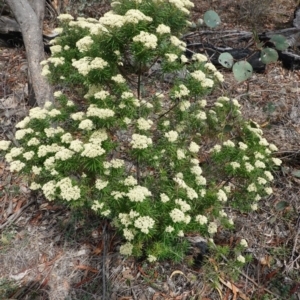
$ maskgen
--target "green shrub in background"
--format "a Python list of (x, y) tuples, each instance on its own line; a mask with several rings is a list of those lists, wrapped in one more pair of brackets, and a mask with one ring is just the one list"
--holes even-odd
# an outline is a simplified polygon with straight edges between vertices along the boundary
[[(189, 63), (183, 52), (186, 46), (177, 36), (184, 31), (192, 4), (189, 0), (126, 0), (111, 3), (113, 10), (104, 15), (100, 20), (79, 18), (75, 22), (70, 15), (60, 15), (60, 36), (54, 40), (51, 57), (43, 63), (43, 74), (53, 83), (63, 83), (73, 90), (73, 95), (80, 101), (73, 101), (60, 91), (55, 93), (56, 103), (47, 102), (43, 108), (38, 107), (31, 109), (28, 116), (18, 124), (15, 138), (22, 146), (9, 148), (9, 141), (0, 141), (0, 148), (7, 152), (5, 156), (11, 170), (28, 176), (32, 190), (41, 190), (49, 201), (62, 201), (74, 208), (87, 207), (93, 209), (102, 217), (109, 218), (126, 240), (120, 249), (121, 254), (138, 256), (147, 255), (149, 261), (170, 258), (177, 261), (182, 260), (189, 244), (184, 237), (189, 232), (212, 238), (219, 228), (232, 228), (234, 223), (226, 208), (231, 207), (245, 211), (255, 210), (260, 199), (272, 193), (270, 182), (274, 179), (270, 171), (282, 162), (270, 154), (277, 148), (262, 137), (262, 131), (256, 123), (243, 120), (238, 100), (220, 96), (213, 104), (207, 104), (205, 97), (223, 77), (203, 54), (195, 54)], [(233, 258), (238, 266), (246, 261), (241, 252), (246, 247), (244, 243), (238, 246)], [(172, 78), (170, 91), (165, 92), (162, 88), (166, 73)], [(149, 76), (152, 66), (161, 59), (160, 71)]]

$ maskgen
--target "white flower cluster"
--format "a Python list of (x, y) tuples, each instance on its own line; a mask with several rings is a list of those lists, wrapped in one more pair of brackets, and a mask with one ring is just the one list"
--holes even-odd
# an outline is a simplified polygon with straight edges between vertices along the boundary
[(192, 60), (199, 62), (206, 62), (208, 60), (206, 56), (202, 54), (199, 53), (195, 53), (194, 55), (193, 53)]
[(84, 119), (86, 120), (81, 121), (78, 127), (79, 129), (86, 130), (88, 131), (93, 129), (94, 125), (92, 121), (88, 119)]
[(194, 5), (191, 1), (187, 0), (168, 0), (168, 2), (172, 4), (181, 11), (186, 14), (189, 14), (189, 12), (188, 8), (190, 8), (194, 7)]
[(29, 118), (32, 119), (45, 119), (47, 117), (48, 113), (49, 112), (45, 109), (43, 109), (39, 107), (34, 107), (36, 108), (32, 108), (29, 112)]
[(55, 154), (55, 158), (56, 160), (60, 160), (64, 161), (70, 158), (74, 155), (74, 152), (73, 151), (63, 147), (61, 147), (59, 151)]
[(137, 181), (133, 176), (128, 176), (124, 181), (124, 185), (127, 186), (133, 186), (137, 185), (138, 182)]
[(171, 63), (172, 63), (178, 59), (178, 56), (176, 54), (170, 53), (166, 53), (165, 56), (167, 57), (167, 61)]
[(248, 244), (246, 240), (245, 239), (241, 239), (240, 244), (240, 245), (244, 247), (248, 247)]
[(23, 157), (27, 160), (31, 160), (34, 156), (35, 153), (33, 151), (30, 151), (23, 153)]
[[(120, 74), (118, 74), (116, 75), (111, 77), (112, 80), (117, 83), (122, 84), (120, 83), (125, 83), (126, 81), (124, 77)], [(124, 99), (123, 96), (122, 98)], [(133, 97), (133, 94), (132, 95)]]
[(222, 75), (219, 71), (215, 71), (214, 74), (214, 75), (217, 79), (219, 82), (224, 82), (224, 78), (223, 73)]
[(69, 14), (60, 14), (57, 18), (58, 20), (63, 21), (70, 21), (74, 20), (74, 17)]
[(85, 115), (85, 113), (83, 112), (79, 112), (71, 114), (71, 118), (76, 121), (78, 120), (82, 120)]
[(45, 128), (44, 131), (47, 137), (49, 138), (53, 137), (57, 134), (62, 133), (64, 132), (63, 128), (62, 128), (58, 126), (57, 128), (49, 127), (51, 128)]
[(208, 220), (206, 216), (201, 215), (197, 215), (195, 218), (196, 222), (197, 222), (201, 225), (207, 224), (208, 222)]
[(78, 200), (81, 196), (80, 192), (81, 192), (79, 187), (77, 186), (73, 186), (70, 178), (67, 177), (65, 178), (56, 183), (56, 187), (59, 187), (60, 189), (60, 196), (65, 200), (69, 201), (74, 200)]
[(202, 170), (200, 166), (199, 165), (195, 165), (193, 166), (192, 166), (190, 170), (192, 174), (197, 175), (195, 176), (200, 176), (202, 174)]
[(105, 91), (106, 90), (102, 90), (98, 92), (97, 92), (93, 95), (95, 99), (98, 99), (103, 100), (107, 98), (109, 96), (109, 92)]
[(208, 232), (209, 234), (213, 234), (217, 232), (218, 227), (216, 223), (214, 222), (210, 222), (208, 226)]
[(231, 147), (231, 148), (235, 147), (235, 144), (230, 140), (226, 140), (228, 141), (223, 142), (223, 146)]
[(199, 110), (195, 116), (197, 119), (202, 120), (206, 120), (207, 118), (207, 116), (205, 112), (200, 110)]
[(150, 129), (153, 124), (153, 121), (149, 119), (147, 120), (143, 118), (139, 118), (137, 121), (138, 127), (140, 130), (146, 130)]
[(74, 151), (77, 152), (81, 152), (83, 149), (83, 142), (77, 139), (72, 141), (71, 142), (69, 148)]
[(189, 95), (190, 92), (185, 85), (181, 84), (180, 86), (179, 84), (179, 89), (180, 89), (179, 91), (175, 91), (174, 95), (175, 97), (180, 99), (181, 98)]
[(62, 143), (68, 143), (68, 144), (72, 142), (73, 139), (71, 134), (69, 133), (65, 133), (65, 134), (61, 136), (61, 139)]
[(22, 162), (18, 160), (16, 160), (11, 162), (10, 163), (10, 171), (12, 172), (16, 171), (17, 172), (21, 171), (25, 166), (25, 163)]
[(177, 149), (176, 154), (177, 152), (177, 159), (180, 160), (185, 158), (186, 157), (185, 153), (183, 149)]
[(104, 181), (100, 179), (97, 179), (95, 183), (95, 185), (96, 189), (101, 190), (105, 188), (108, 184), (108, 181)]
[(51, 54), (61, 53), (60, 52), (62, 51), (62, 47), (59, 45), (55, 45), (50, 47)]
[(185, 218), (185, 214), (179, 209), (176, 208), (174, 209), (170, 212), (170, 216), (173, 222), (175, 223), (184, 222)]
[(127, 256), (132, 254), (133, 246), (131, 243), (128, 242), (126, 243), (120, 247), (120, 251), (119, 249), (121, 255)]
[(56, 187), (56, 182), (53, 180), (52, 180), (48, 182), (42, 186), (42, 190), (44, 195), (45, 195), (46, 199), (50, 200), (54, 200), (55, 198), (55, 194), (57, 186)]
[(165, 203), (171, 200), (170, 199), (168, 196), (169, 195), (164, 194), (166, 193), (161, 193), (160, 196), (161, 202)]
[(21, 129), (16, 131), (15, 136), (16, 140), (20, 140), (24, 138), (26, 134), (29, 134), (35, 132), (30, 128), (26, 128), (28, 129)]
[(89, 57), (85, 57), (78, 60), (73, 60), (72, 62), (72, 66), (76, 68), (80, 74), (84, 75), (85, 76), (93, 69), (99, 69), (101, 70), (105, 68), (108, 64), (106, 61), (99, 57), (97, 57), (92, 60), (93, 59)]
[(55, 157), (52, 156), (52, 157), (47, 158), (44, 163), (45, 168), (46, 170), (50, 170), (54, 169), (55, 165)]
[(94, 43), (93, 39), (89, 36), (86, 36), (76, 42), (76, 47), (78, 48), (79, 52), (84, 52), (89, 50), (90, 46)]
[(41, 188), (41, 185), (35, 182), (32, 182), (30, 186), (30, 189), (33, 190), (37, 190)]
[(143, 233), (147, 234), (149, 233), (149, 229), (152, 229), (154, 226), (155, 222), (151, 217), (147, 216), (142, 216), (144, 217), (139, 217), (135, 220), (134, 225), (136, 228), (140, 229)]
[(110, 167), (115, 168), (115, 169), (123, 167), (125, 164), (124, 160), (118, 159), (113, 159), (109, 162), (108, 162), (110, 165)]
[(209, 62), (205, 64), (204, 67), (209, 70), (213, 72), (217, 71), (216, 67), (211, 63), (209, 63)]
[(192, 141), (189, 146), (189, 148), (188, 148), (190, 152), (194, 153), (198, 153), (200, 149), (200, 146), (196, 144), (196, 143)]
[(180, 111), (181, 111), (183, 112), (188, 110), (191, 105), (190, 101), (186, 100), (187, 101), (181, 101), (179, 105), (179, 107)]
[(107, 133), (105, 129), (100, 129), (98, 130), (93, 132), (89, 139), (90, 142), (92, 143), (99, 144), (103, 141), (107, 140), (108, 138), (108, 137)]
[(150, 262), (155, 262), (157, 259), (158, 258), (152, 255), (148, 255), (147, 260)]
[(49, 153), (55, 153), (61, 150), (61, 149), (65, 149), (63, 146), (62, 148), (56, 144), (52, 144), (50, 145), (41, 145), (38, 149), (38, 157), (43, 157), (47, 155)]
[(156, 36), (147, 32), (143, 31), (141, 31), (137, 36), (133, 37), (133, 41), (136, 42), (142, 43), (144, 46), (145, 47), (149, 49), (155, 49), (157, 46), (157, 42), (158, 40)]
[(175, 36), (171, 36), (170, 39), (171, 44), (172, 44), (180, 49), (180, 50), (185, 51), (186, 49), (186, 43), (180, 40)]
[(130, 200), (130, 201), (135, 202), (142, 202), (148, 197), (152, 196), (152, 193), (145, 187), (138, 185), (135, 186), (129, 190), (127, 194), (126, 194)]
[[(47, 60), (47, 62), (51, 63), (56, 67), (60, 65), (63, 65), (65, 62), (65, 58), (63, 57), (49, 57)], [(43, 69), (48, 66), (46, 64)]]
[(230, 164), (233, 169), (241, 168), (240, 167), (240, 163), (236, 162), (231, 162)]
[(191, 73), (190, 72), (190, 76), (194, 78), (195, 79), (200, 82), (204, 81), (206, 77), (205, 73), (200, 70), (197, 70), (195, 71)]
[(42, 168), (41, 167), (33, 166), (32, 169), (33, 174), (38, 175), (39, 175), (42, 170)]
[(237, 257), (237, 261), (241, 263), (245, 263), (245, 257), (241, 255), (238, 255)]
[(14, 157), (16, 157), (21, 154), (22, 154), (24, 150), (22, 147), (16, 148), (18, 147), (14, 147), (12, 148), (11, 148), (10, 152), (5, 155), (5, 157), (6, 161), (10, 163), (11, 162), (12, 162)]
[(239, 144), (239, 148), (242, 150), (246, 150), (248, 147), (245, 143), (241, 142), (237, 143)]
[[(120, 15), (117, 14), (112, 11), (110, 11), (104, 14), (104, 16), (100, 18), (99, 22), (100, 23), (93, 26), (88, 25), (90, 29), (90, 32), (94, 34), (98, 34), (100, 32), (107, 31), (106, 27), (107, 28), (112, 27), (110, 28), (118, 27), (116, 28), (120, 28), (123, 26), (127, 23), (131, 23), (136, 24), (142, 21), (151, 22), (152, 18), (145, 15), (140, 11), (136, 9), (129, 9), (124, 16)], [(119, 2), (114, 2), (114, 6), (115, 5)]]
[(168, 141), (172, 143), (176, 141), (178, 137), (178, 133), (176, 131), (172, 130), (172, 131), (167, 132), (166, 131), (165, 136), (168, 140)]
[(123, 230), (123, 235), (126, 240), (130, 241), (134, 239), (134, 235), (132, 231), (133, 230), (130, 230), (126, 228), (124, 229)]
[(250, 173), (251, 172), (254, 170), (254, 165), (253, 167), (250, 163), (246, 162), (245, 165), (246, 171)]
[(162, 35), (163, 34), (167, 34), (171, 32), (171, 31), (170, 27), (163, 24), (160, 24), (156, 29), (156, 31), (157, 33)]
[(91, 208), (92, 210), (97, 211), (102, 209), (104, 205), (104, 203), (99, 203), (99, 201), (95, 200), (93, 203), (92, 207)]
[(29, 146), (35, 146), (40, 144), (40, 141), (36, 138), (34, 137), (30, 139), (27, 144)]
[(98, 156), (104, 155), (105, 151), (101, 146), (101, 145), (96, 144), (92, 143), (87, 143), (83, 145), (84, 149), (82, 153), (81, 152), (81, 156), (85, 157), (94, 158)]
[(172, 226), (168, 226), (165, 228), (165, 232), (170, 233), (174, 231), (175, 230)]
[(186, 212), (190, 210), (191, 208), (191, 206), (185, 201), (181, 199), (175, 199), (175, 203), (180, 206), (182, 212)]
[(137, 134), (133, 134), (132, 137), (132, 141), (130, 143), (134, 149), (143, 149), (148, 148), (148, 146), (152, 145), (152, 139), (144, 135)]
[(152, 18), (143, 14), (140, 10), (135, 9), (131, 9), (126, 12), (124, 17), (125, 19), (125, 23), (130, 23), (137, 24), (141, 21), (145, 21), (150, 22), (153, 20)]
[(25, 117), (22, 121), (18, 122), (15, 126), (17, 128), (21, 128), (21, 129), (26, 127), (30, 121), (30, 117), (26, 116), (28, 117)]
[(98, 108), (95, 104), (91, 104), (88, 108), (86, 113), (87, 117), (97, 117), (101, 119), (106, 119), (114, 116), (115, 114), (115, 112), (114, 111), (110, 109)]

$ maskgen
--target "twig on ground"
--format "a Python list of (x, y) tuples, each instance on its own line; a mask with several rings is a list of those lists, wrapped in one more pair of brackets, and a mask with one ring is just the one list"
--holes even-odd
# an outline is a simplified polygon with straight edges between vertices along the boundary
[(103, 249), (103, 254), (102, 259), (103, 257), (102, 274), (102, 287), (103, 291), (102, 295), (102, 299), (104, 300), (108, 299), (106, 297), (106, 276), (105, 272), (106, 270), (105, 266), (106, 262), (106, 241), (107, 243), (106, 227), (107, 223), (105, 222), (102, 233)]
[[(237, 268), (233, 268), (241, 274), (239, 275), (241, 275), (254, 284), (257, 288), (262, 289), (268, 293), (276, 297), (278, 298), (276, 299), (281, 299), (281, 297), (275, 293), (264, 287), (262, 287), (258, 284), (251, 278), (242, 271)], [(225, 256), (221, 255), (223, 259), (227, 262), (228, 262), (227, 258)]]
[(293, 247), (291, 255), (289, 262), (285, 267), (284, 273), (289, 273), (293, 268), (294, 264), (300, 257), (300, 255), (297, 256), (296, 259), (293, 259), (294, 255), (295, 255), (296, 249), (298, 242), (298, 240), (300, 232), (300, 214), (297, 220), (296, 226), (296, 230), (297, 230), (295, 235)]
[(27, 208), (36, 202), (36, 201), (37, 200), (33, 199), (22, 207), (21, 207), (19, 211), (9, 217), (8, 218), (1, 226), (0, 224), (0, 230), (16, 221)]

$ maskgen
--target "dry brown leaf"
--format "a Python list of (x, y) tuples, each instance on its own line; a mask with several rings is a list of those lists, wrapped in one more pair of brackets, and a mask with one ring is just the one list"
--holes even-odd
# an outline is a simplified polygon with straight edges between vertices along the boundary
[(100, 271), (89, 266), (83, 265), (79, 265), (74, 268), (76, 269), (83, 270), (87, 270), (94, 273), (98, 273)]
[(133, 275), (131, 274), (131, 270), (129, 269), (125, 269), (127, 270), (122, 271), (122, 275), (124, 279), (133, 280), (135, 279)]
[(237, 298), (237, 293), (239, 293), (239, 297), (243, 299), (244, 300), (250, 300), (245, 294), (238, 289), (235, 285), (228, 281), (226, 282), (220, 277), (219, 276), (219, 281), (224, 285), (227, 287), (232, 291), (234, 296), (233, 300), (236, 300)]

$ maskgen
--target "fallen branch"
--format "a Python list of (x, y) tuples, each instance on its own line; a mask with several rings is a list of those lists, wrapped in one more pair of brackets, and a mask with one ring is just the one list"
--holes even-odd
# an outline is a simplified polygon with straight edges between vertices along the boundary
[(0, 226), (0, 230), (11, 224), (17, 220), (27, 208), (36, 202), (35, 198), (22, 207), (14, 214), (8, 217), (6, 221), (2, 224)]

